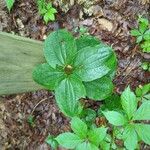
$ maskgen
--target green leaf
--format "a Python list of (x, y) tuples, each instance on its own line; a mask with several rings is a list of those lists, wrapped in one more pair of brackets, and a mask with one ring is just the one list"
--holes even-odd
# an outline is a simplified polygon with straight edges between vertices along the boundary
[(92, 47), (93, 47), (100, 44), (102, 42), (98, 41), (100, 40), (92, 36), (89, 35), (87, 36), (88, 35), (84, 36), (86, 35), (82, 36), (76, 39), (77, 50), (80, 50), (84, 48), (89, 46)]
[(110, 72), (114, 67), (114, 63), (116, 63), (116, 58), (113, 51), (112, 52), (112, 48), (103, 44), (101, 44), (94, 47), (88, 47), (81, 49), (83, 50), (78, 51), (74, 64), (76, 68), (75, 73), (83, 80), (81, 81), (86, 81), (86, 82), (95, 80), (96, 79), (100, 78), (104, 76)]
[(105, 99), (103, 107), (105, 108), (102, 110), (110, 110), (108, 111), (112, 110), (116, 110), (114, 111), (118, 110), (122, 110), (121, 101), (120, 95), (116, 94), (114, 94), (112, 95), (106, 99)]
[(44, 52), (45, 57), (50, 66), (52, 66), (54, 69), (56, 66), (57, 65), (62, 66), (71, 65), (71, 63), (77, 51), (76, 44), (74, 38), (68, 31), (64, 30), (57, 30), (59, 31), (55, 31), (50, 34), (45, 41)]
[(134, 29), (132, 30), (131, 31), (131, 35), (134, 36), (140, 36), (142, 34), (138, 31), (140, 30)]
[(111, 95), (113, 91), (113, 87), (114, 87), (112, 82), (110, 78), (105, 76), (105, 77), (100, 78), (90, 82), (84, 82), (85, 87), (86, 91), (87, 97), (94, 100), (101, 100), (105, 99)]
[(60, 145), (65, 148), (72, 149), (73, 149), (78, 145), (84, 141), (81, 139), (76, 135), (72, 133), (68, 132), (64, 133), (63, 133), (59, 135), (55, 138), (59, 144)]
[(61, 79), (65, 77), (64, 74), (64, 73), (57, 69), (52, 68), (52, 67), (45, 63), (45, 64), (38, 65), (34, 70), (33, 73), (33, 79), (38, 83), (44, 86), (45, 87), (50, 90), (54, 90), (55, 88), (56, 83)]
[(73, 117), (77, 114), (78, 114), (78, 101), (81, 97), (85, 97), (86, 94), (85, 91), (84, 85), (83, 85), (81, 80), (76, 77), (72, 75), (70, 76), (69, 76), (60, 82), (58, 86), (55, 91), (55, 95), (56, 99), (58, 105), (61, 110), (65, 115)]
[(148, 19), (144, 18), (139, 18), (139, 29), (141, 33), (143, 33), (148, 29), (148, 25), (149, 25)]
[(104, 150), (110, 150), (111, 148), (110, 147), (110, 143), (106, 142), (107, 141), (102, 141), (100, 144), (101, 149)]
[(137, 134), (133, 126), (129, 125), (125, 128), (123, 135), (123, 139), (125, 147), (129, 150), (135, 150), (137, 147), (138, 141)]
[(84, 143), (79, 144), (76, 148), (75, 150), (99, 150), (99, 148), (92, 144), (88, 142), (84, 142)]
[(15, 0), (4, 0), (6, 1), (6, 5), (9, 11), (10, 11), (14, 4)]
[(146, 40), (150, 40), (150, 29), (148, 30), (144, 33), (143, 38)]
[(150, 101), (147, 101), (143, 102), (143, 103), (138, 109), (135, 113), (133, 117), (133, 120), (150, 120)]
[(148, 41), (144, 41), (143, 44), (141, 44), (142, 51), (146, 53), (150, 53), (150, 40), (146, 40)]
[(143, 39), (143, 36), (138, 36), (140, 37), (137, 37), (136, 43), (140, 43)]
[(146, 124), (135, 124), (135, 129), (137, 132), (141, 140), (143, 140), (145, 143), (150, 145), (150, 125)]
[(88, 135), (89, 141), (93, 144), (97, 146), (99, 146), (101, 141), (106, 137), (106, 134), (107, 128), (101, 127), (99, 128), (95, 128), (89, 131)]
[(124, 110), (127, 114), (128, 118), (131, 119), (131, 118), (136, 110), (137, 110), (137, 102), (135, 94), (131, 91), (130, 87), (127, 87), (124, 92), (123, 92), (121, 96), (121, 100), (122, 106)]
[(84, 139), (85, 137), (86, 139), (87, 133), (87, 126), (82, 120), (77, 117), (73, 117), (75, 118), (72, 118), (71, 123), (71, 127), (75, 134), (77, 134), (79, 137)]
[(126, 123), (126, 119), (121, 113), (114, 111), (106, 111), (108, 112), (103, 112), (104, 115), (109, 122), (111, 124), (115, 126), (121, 126), (125, 124)]
[(49, 135), (46, 139), (46, 143), (52, 147), (52, 148), (56, 150), (58, 146), (58, 143), (53, 136)]

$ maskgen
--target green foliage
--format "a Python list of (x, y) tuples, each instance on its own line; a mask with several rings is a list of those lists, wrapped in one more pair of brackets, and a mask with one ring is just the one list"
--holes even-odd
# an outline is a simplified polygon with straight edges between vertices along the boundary
[(89, 35), (88, 30), (88, 28), (83, 26), (79, 26), (81, 27), (76, 27), (74, 30), (75, 33), (79, 33), (80, 37), (81, 36)]
[(147, 85), (137, 87), (135, 92), (138, 99), (138, 101), (145, 101), (150, 100), (150, 82), (149, 84), (145, 84)]
[(46, 23), (46, 24), (50, 21), (54, 21), (55, 19), (55, 15), (57, 12), (58, 11), (54, 8), (53, 7), (51, 3), (47, 3), (46, 0), (37, 0), (37, 2), (39, 13), (43, 16), (44, 20)]
[(4, 0), (6, 1), (6, 5), (9, 11), (11, 10), (14, 4), (15, 0)]
[(150, 63), (148, 62), (143, 62), (141, 65), (142, 69), (146, 71), (150, 72)]
[(45, 142), (49, 145), (51, 146), (52, 150), (57, 150), (58, 144), (58, 143), (53, 136), (49, 135), (46, 139)]
[(99, 150), (100, 145), (102, 141), (103, 141), (106, 136), (106, 133), (107, 129), (103, 127), (95, 128), (97, 127), (92, 128), (88, 128), (88, 127), (82, 120), (77, 117), (73, 117), (71, 121), (71, 127), (74, 132), (74, 133), (69, 132), (63, 133), (59, 135), (55, 138), (58, 143), (63, 147), (68, 149), (85, 150)]
[(27, 119), (27, 121), (31, 127), (34, 127), (35, 125), (35, 120), (34, 116), (30, 115)]
[[(137, 144), (139, 140), (138, 136), (139, 137), (141, 138), (139, 139), (150, 145), (150, 137), (148, 134), (150, 131), (150, 125), (143, 124), (141, 123), (137, 123), (137, 121), (146, 120), (150, 120), (150, 101), (143, 101), (143, 102), (138, 108), (138, 97), (136, 97), (134, 93), (131, 91), (129, 87), (127, 87), (121, 96), (121, 102), (123, 110), (121, 111), (103, 111), (103, 113), (106, 118), (109, 122), (111, 124), (117, 127), (119, 131), (121, 129), (123, 130), (122, 133), (122, 134), (119, 135), (115, 133), (115, 135), (118, 139), (118, 137), (124, 141), (124, 144), (127, 149), (135, 149), (137, 148)], [(142, 88), (142, 89), (139, 90), (139, 88), (136, 93), (141, 97), (146, 94), (149, 90), (149, 85), (147, 85)]]
[(131, 31), (131, 35), (136, 37), (137, 39), (136, 38), (136, 43), (140, 44), (143, 52), (149, 53), (150, 51), (150, 36), (149, 21), (145, 18), (139, 17), (138, 22), (138, 28), (136, 29), (132, 29)]
[(111, 79), (116, 69), (116, 57), (111, 47), (108, 46), (100, 42), (95, 38), (91, 36), (84, 36), (80, 38), (76, 39), (68, 32), (65, 30), (59, 30), (50, 34), (46, 40), (44, 48), (44, 53), (47, 63), (39, 65), (34, 69), (33, 74), (33, 79), (38, 83), (42, 85), (46, 88), (50, 90), (55, 90), (55, 95), (56, 101), (59, 107), (64, 114), (72, 117), (80, 113), (79, 104), (79, 99), (86, 96), (92, 99), (97, 100), (101, 100), (106, 98), (112, 93), (113, 89), (113, 85)]

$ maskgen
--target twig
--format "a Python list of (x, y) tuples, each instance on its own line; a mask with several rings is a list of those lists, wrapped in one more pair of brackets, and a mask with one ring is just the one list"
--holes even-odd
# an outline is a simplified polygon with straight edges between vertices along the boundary
[(38, 105), (42, 103), (43, 102), (49, 98), (45, 98), (45, 99), (40, 100), (34, 107), (31, 113), (32, 116), (34, 112)]

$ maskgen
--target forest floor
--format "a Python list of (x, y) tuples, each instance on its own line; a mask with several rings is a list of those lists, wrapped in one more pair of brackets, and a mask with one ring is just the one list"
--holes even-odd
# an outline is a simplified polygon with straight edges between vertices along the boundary
[[(89, 33), (96, 36), (104, 42), (112, 46), (117, 54), (118, 62), (118, 68), (116, 76), (114, 80), (115, 88), (115, 92), (120, 94), (128, 84), (133, 89), (140, 85), (150, 82), (150, 72), (143, 71), (140, 66), (142, 62), (150, 60), (150, 55), (141, 53), (140, 48), (135, 43), (135, 38), (130, 36), (130, 29), (137, 27), (137, 21), (138, 15), (142, 15), (150, 20), (150, 3), (142, 4), (137, 0), (104, 0), (96, 6), (95, 14), (91, 16), (84, 15), (81, 19), (79, 13), (82, 7), (78, 5), (74, 5), (67, 13), (62, 12), (58, 7), (58, 13), (57, 13), (55, 22), (50, 22), (46, 25), (43, 20), (39, 15), (36, 4), (33, 0), (17, 0), (10, 14), (4, 5), (2, 5), (2, 0), (0, 0), (0, 31), (8, 32), (38, 40), (43, 41), (48, 34), (52, 31), (61, 28), (66, 28), (77, 36), (79, 33), (75, 33), (75, 29), (82, 26), (87, 27), (88, 34)], [(4, 96), (0, 97), (0, 150), (47, 150), (51, 148), (45, 143), (45, 139), (49, 134), (56, 135), (62, 132), (70, 130), (69, 121), (59, 110), (54, 99), (53, 93), (43, 90), (40, 91), (16, 95)], [(33, 112), (35, 119), (35, 126), (31, 127), (27, 121), (28, 116), (29, 116), (38, 102), (40, 102)], [(95, 103), (87, 101), (89, 107), (94, 107)], [(142, 149), (150, 149), (150, 147), (146, 146)]]

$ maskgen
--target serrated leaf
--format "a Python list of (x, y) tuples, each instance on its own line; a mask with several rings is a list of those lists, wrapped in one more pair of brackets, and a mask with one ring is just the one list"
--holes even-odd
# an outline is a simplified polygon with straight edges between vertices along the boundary
[(102, 42), (98, 41), (100, 40), (92, 36), (89, 35), (87, 36), (88, 35), (84, 36), (86, 35), (82, 36), (76, 39), (77, 50), (79, 51), (80, 50), (84, 48), (89, 46), (92, 47), (93, 47), (100, 44)]
[(84, 139), (85, 137), (86, 139), (87, 133), (87, 126), (80, 118), (76, 117), (74, 117), (73, 119), (72, 117), (71, 123), (71, 127), (75, 134), (77, 134), (79, 137)]
[(45, 64), (38, 65), (34, 70), (33, 73), (33, 79), (38, 83), (44, 86), (45, 87), (50, 90), (54, 90), (55, 88), (56, 83), (60, 80), (60, 79), (65, 77), (64, 74), (64, 73), (57, 69), (52, 68), (51, 66), (45, 63)]
[(65, 148), (72, 149), (73, 149), (78, 145), (84, 141), (81, 139), (75, 134), (68, 132), (64, 133), (63, 133), (58, 136), (55, 138), (60, 145)]
[(125, 147), (129, 150), (135, 150), (137, 147), (138, 141), (137, 134), (133, 126), (129, 125), (125, 128), (123, 135), (123, 139)]
[(134, 29), (132, 30), (131, 31), (131, 35), (134, 36), (140, 36), (142, 34), (138, 31), (140, 30)]
[(10, 11), (13, 6), (13, 5), (15, 1), (16, 0), (4, 0), (6, 1), (6, 5), (9, 11)]
[(91, 99), (96, 100), (101, 100), (105, 99), (111, 95), (113, 91), (113, 87), (114, 87), (112, 82), (110, 78), (105, 76), (106, 77), (103, 77), (99, 79), (89, 82), (84, 82), (85, 87), (86, 91), (86, 96)]
[(121, 99), (121, 103), (124, 110), (127, 114), (128, 118), (128, 119), (132, 119), (131, 118), (136, 110), (137, 110), (137, 102), (135, 94), (131, 91), (130, 87), (127, 87), (123, 93), (122, 92)]
[(74, 38), (70, 33), (65, 30), (60, 30), (53, 32), (49, 35), (45, 41), (44, 52), (45, 57), (50, 66), (53, 66), (51, 67), (55, 68), (57, 64), (58, 65), (62, 66), (71, 65), (72, 60), (77, 51), (76, 44)]
[(85, 90), (84, 85), (83, 85), (81, 80), (76, 77), (72, 75), (73, 76), (69, 76), (61, 81), (55, 91), (55, 95), (57, 103), (62, 112), (68, 116), (74, 117), (77, 113), (78, 115), (78, 101), (81, 97), (85, 97), (86, 93), (85, 95)]
[(150, 101), (146, 101), (142, 103), (142, 104), (135, 113), (133, 117), (133, 120), (150, 120)]
[(121, 126), (125, 124), (127, 122), (125, 117), (120, 113), (116, 111), (106, 111), (108, 112), (103, 112), (104, 115), (109, 122), (111, 124), (115, 126)]
[(145, 143), (150, 145), (150, 125), (146, 124), (135, 124), (135, 129), (137, 132), (141, 140), (143, 140)]
[(116, 58), (113, 51), (111, 47), (104, 45), (106, 44), (101, 44), (94, 47), (88, 47), (81, 49), (83, 50), (78, 51), (74, 64), (76, 68), (75, 72), (82, 80), (86, 82), (95, 80), (104, 76), (110, 72), (114, 67), (114, 63), (116, 62)]
[(92, 144), (88, 142), (84, 142), (80, 144), (76, 147), (76, 149), (74, 150), (99, 150), (99, 148)]
[(89, 141), (93, 144), (97, 146), (99, 146), (101, 141), (106, 137), (106, 134), (107, 128), (101, 127), (99, 128), (95, 128), (89, 131), (88, 135)]

